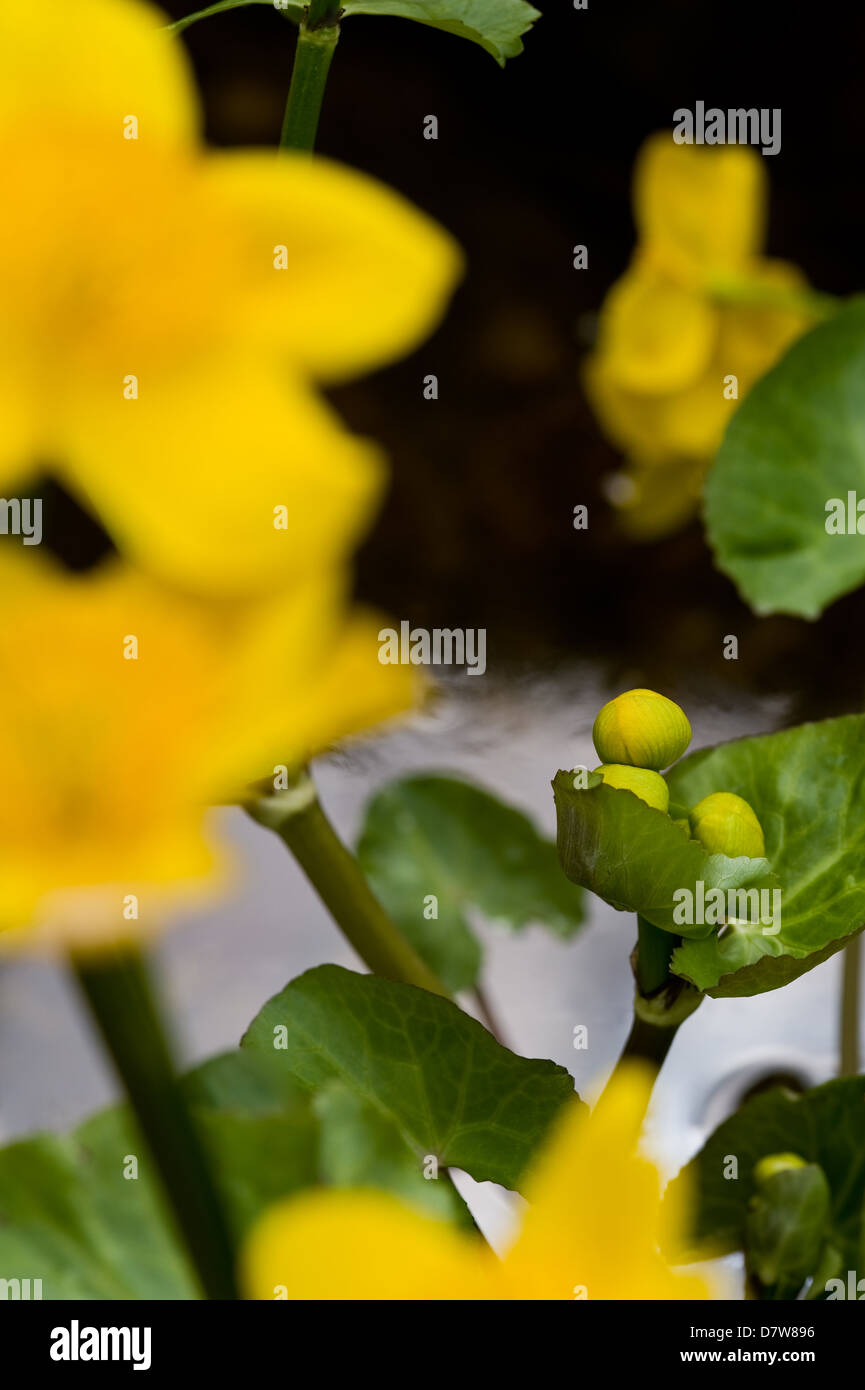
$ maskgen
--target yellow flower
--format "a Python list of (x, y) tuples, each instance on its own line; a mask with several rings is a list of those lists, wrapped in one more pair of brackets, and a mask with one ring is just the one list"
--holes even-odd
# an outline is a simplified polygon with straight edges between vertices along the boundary
[(77, 579), (32, 554), (5, 547), (0, 554), (3, 621), (0, 625), (0, 928), (29, 927), (0, 934), (5, 945), (51, 939), (86, 948), (159, 926), (163, 913), (208, 888), (199, 880), (214, 868), (213, 848), (204, 825), (207, 804), (238, 797), (251, 780), (273, 776), (276, 766), (291, 766), (331, 740), (404, 707), (413, 693), (409, 668), (380, 665), (375, 622), (362, 614), (345, 623), (341, 581), (320, 575), (266, 601), (223, 603), (181, 597), (117, 561)]
[[(241, 1282), (250, 1298), (436, 1300), (698, 1299), (711, 1296), (703, 1279), (673, 1272), (658, 1251), (662, 1225), (658, 1175), (652, 1164), (634, 1154), (650, 1091), (649, 1075), (633, 1067), (614, 1081), (590, 1120), (576, 1106), (567, 1108), (539, 1157), (525, 1190), (529, 1204), (518, 1236), (501, 1261), (484, 1245), (378, 1191), (318, 1192), (300, 1196), (272, 1208), (253, 1229), (242, 1257)], [(676, 1240), (682, 1229), (682, 1208), (664, 1205), (664, 1239)]]
[(610, 291), (601, 311), (597, 346), (584, 365), (588, 396), (608, 437), (627, 456), (627, 472), (615, 481), (612, 494), (631, 533), (648, 537), (663, 534), (687, 522), (695, 510), (704, 472), (719, 446), (730, 415), (744, 395), (813, 320), (803, 313), (773, 302), (805, 287), (805, 279), (794, 266), (759, 256), (764, 237), (766, 181), (761, 158), (748, 147), (676, 146), (670, 133), (651, 136), (642, 149), (634, 173), (634, 197), (638, 244), (630, 267)]
[(200, 116), (182, 44), (158, 30), (166, 17), (139, 0), (3, 0), (0, 10), (0, 149), (7, 214), (0, 225), (0, 484), (8, 493), (45, 465), (91, 507), (124, 553), (182, 588), (235, 595), (265, 590), (338, 560), (365, 528), (383, 481), (378, 450), (349, 434), (314, 386), (381, 366), (415, 346), (437, 322), (460, 268), (453, 242), (421, 213), (374, 181), (320, 159), (263, 152), (205, 153), (198, 139)]

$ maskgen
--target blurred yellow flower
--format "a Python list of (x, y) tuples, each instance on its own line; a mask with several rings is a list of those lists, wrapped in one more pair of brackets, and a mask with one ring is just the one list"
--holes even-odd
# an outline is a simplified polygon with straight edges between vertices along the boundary
[(205, 892), (216, 861), (203, 824), (207, 803), (239, 797), (252, 779), (272, 778), (277, 765), (291, 766), (335, 739), (408, 705), (413, 691), (409, 668), (378, 663), (377, 621), (360, 614), (344, 622), (345, 599), (338, 580), (321, 576), (298, 584), (271, 599), (220, 604), (176, 594), (118, 561), (76, 578), (31, 553), (3, 547), (0, 556), (3, 621), (0, 627), (0, 764), (4, 776), (0, 808), (0, 929), (4, 946), (54, 940), (81, 948), (121, 940), (159, 925), (164, 913)]
[(378, 367), (414, 347), (434, 327), (460, 270), (460, 255), (447, 235), (406, 202), (370, 179), (322, 160), (263, 152), (206, 153), (198, 140), (200, 112), (180, 41), (158, 32), (166, 17), (140, 0), (4, 0), (0, 8), (0, 148), (7, 213), (0, 226), (0, 488), (17, 488), (34, 468), (48, 468), (93, 508), (123, 553), (182, 588), (234, 596), (265, 590), (338, 560), (364, 530), (384, 478), (377, 449), (349, 434), (313, 386)]
[(648, 1073), (633, 1066), (615, 1079), (590, 1120), (576, 1106), (567, 1108), (541, 1154), (525, 1190), (529, 1204), (518, 1236), (501, 1261), (484, 1245), (382, 1193), (370, 1191), (317, 1192), (293, 1198), (269, 1210), (252, 1232), (242, 1257), (241, 1280), (247, 1296), (255, 1299), (440, 1300), (706, 1299), (712, 1295), (703, 1278), (673, 1272), (658, 1251), (661, 1232), (674, 1241), (682, 1228), (682, 1209), (660, 1204), (658, 1173), (652, 1164), (634, 1154), (651, 1087)]
[(710, 147), (675, 145), (671, 133), (658, 133), (646, 141), (635, 167), (634, 198), (638, 243), (631, 265), (610, 291), (601, 310), (597, 345), (585, 364), (585, 382), (591, 404), (610, 440), (627, 455), (627, 471), (615, 479), (611, 494), (630, 533), (647, 537), (666, 533), (689, 520), (696, 507), (705, 471), (719, 446), (730, 415), (753, 384), (814, 320), (791, 302), (807, 283), (795, 266), (762, 257), (767, 191), (762, 159), (745, 146)]

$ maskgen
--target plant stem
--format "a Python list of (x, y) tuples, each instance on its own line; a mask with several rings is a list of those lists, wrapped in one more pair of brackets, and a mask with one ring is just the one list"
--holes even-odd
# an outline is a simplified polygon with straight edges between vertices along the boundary
[(856, 935), (842, 952), (842, 991), (840, 1017), (840, 1057), (839, 1076), (853, 1076), (858, 1074), (860, 1057), (859, 1024), (861, 982), (861, 935)]
[(629, 1060), (641, 1060), (650, 1063), (656, 1071), (660, 1069), (669, 1051), (680, 1024), (664, 1027), (649, 1023), (635, 1014), (630, 1032), (626, 1041), (616, 1069)]
[(310, 15), (299, 29), (293, 71), (281, 134), (280, 148), (313, 152), (326, 83), (340, 31), (338, 22), (326, 19), (315, 27), (310, 27)]
[(71, 958), (71, 966), (119, 1074), (154, 1161), (167, 1198), (207, 1299), (237, 1299), (233, 1244), (202, 1142), (185, 1100), (142, 957), (131, 945), (108, 956)]
[(638, 915), (638, 940), (634, 962), (634, 966), (639, 992), (646, 996), (651, 995), (665, 984), (670, 976), (669, 966), (677, 940), (675, 936), (658, 928)]
[[(683, 979), (670, 973), (670, 961), (678, 939), (675, 935), (661, 930), (638, 915), (638, 942), (631, 959), (637, 986), (632, 1027), (610, 1079), (614, 1078), (622, 1067), (635, 1060), (648, 1063), (656, 1073), (660, 1070), (681, 1025), (702, 1002), (703, 995)], [(609, 1082), (598, 1103), (603, 1101), (609, 1087)]]
[(386, 978), (413, 985), (447, 997), (446, 989), (405, 938), (374, 895), (357, 861), (341, 841), (320, 805), (311, 780), (306, 774), (303, 780), (287, 793), (263, 797), (246, 807), (254, 819), (279, 835), (296, 859), (343, 934), (373, 973)]

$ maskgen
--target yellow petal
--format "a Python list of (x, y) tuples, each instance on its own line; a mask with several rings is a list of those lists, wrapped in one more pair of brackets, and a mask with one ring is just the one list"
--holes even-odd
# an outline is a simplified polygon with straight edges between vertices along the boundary
[(675, 1276), (658, 1252), (661, 1223), (659, 1180), (653, 1165), (635, 1155), (637, 1139), (651, 1090), (651, 1079), (644, 1070), (633, 1068), (614, 1081), (590, 1119), (575, 1106), (568, 1108), (541, 1154), (524, 1192), (529, 1204), (522, 1232), (504, 1261), (507, 1278), (529, 1291), (522, 1296), (540, 1299), (682, 1299), (707, 1297), (706, 1285), (698, 1278)]
[(696, 284), (709, 272), (737, 267), (757, 252), (764, 237), (766, 194), (766, 180), (761, 159), (752, 149), (742, 146), (688, 146), (675, 144), (671, 133), (657, 133), (646, 142), (639, 155), (634, 176), (635, 214), (639, 237), (660, 268)]
[[(738, 375), (740, 382), (740, 400), (748, 388), (773, 365), (792, 343), (814, 324), (806, 314), (770, 307), (728, 304), (720, 310), (720, 337), (719, 352), (725, 365), (725, 370)], [(746, 273), (748, 283), (756, 289), (779, 290), (799, 290), (807, 287), (807, 280), (797, 267), (783, 261), (762, 259), (750, 264)]]
[(263, 1300), (475, 1300), (501, 1297), (500, 1273), (495, 1258), (480, 1245), (453, 1231), (446, 1224), (421, 1215), (383, 1193), (324, 1191), (298, 1197), (269, 1210), (249, 1235), (241, 1260), (241, 1287), (248, 1298)]
[(376, 448), (350, 435), (327, 406), (290, 377), (280, 380), (275, 370), (216, 355), (179, 374), (144, 375), (138, 382), (138, 399), (124, 399), (122, 378), (111, 378), (87, 396), (68, 397), (66, 476), (101, 518), (121, 550), (152, 572), (190, 590), (236, 595), (264, 590), (332, 564), (358, 539), (368, 525), (383, 484), (383, 471)]
[(621, 389), (651, 394), (678, 390), (698, 379), (707, 366), (714, 348), (717, 328), (716, 314), (706, 298), (654, 273), (639, 261), (610, 290), (601, 311), (597, 352), (610, 376)]
[[(117, 562), (75, 578), (33, 553), (0, 547), (0, 590), (4, 595), (4, 621), (0, 628), (0, 765), (3, 769), (3, 796), (0, 800), (0, 929), (39, 922), (41, 937), (92, 944), (155, 929), (174, 900), (181, 907), (214, 867), (214, 847), (204, 825), (206, 803), (232, 796), (282, 762), (294, 764), (338, 736), (404, 706), (415, 691), (409, 669), (378, 664), (377, 630), (368, 618), (345, 619), (345, 582), (340, 574), (318, 576), (261, 605), (184, 599)], [(124, 898), (132, 893), (141, 899), (140, 917), (123, 918)]]
[(233, 794), (241, 798), (250, 782), (272, 777), (275, 765), (296, 766), (336, 741), (404, 712), (419, 699), (422, 686), (415, 668), (380, 663), (379, 623), (360, 611), (345, 619), (345, 584), (340, 576), (317, 576), (257, 607), (253, 616), (242, 618), (231, 694), (220, 714), (226, 733), (200, 762), (202, 799)]
[[(211, 194), (226, 220), (235, 217), (237, 288), (247, 301), (248, 332), (318, 377), (332, 380), (380, 366), (414, 349), (437, 324), (461, 271), (461, 256), (452, 238), (410, 203), (374, 180), (321, 158), (244, 152), (212, 157), (204, 170)], [(276, 268), (281, 247), (287, 250), (287, 269)]]
[(70, 146), (83, 131), (123, 150), (125, 119), (130, 116), (137, 118), (139, 140), (181, 147), (191, 141), (198, 127), (197, 105), (190, 70), (181, 44), (158, 30), (169, 21), (161, 10), (139, 0), (4, 0), (0, 8), (0, 142), (21, 143), (34, 128), (50, 128), (59, 147)]

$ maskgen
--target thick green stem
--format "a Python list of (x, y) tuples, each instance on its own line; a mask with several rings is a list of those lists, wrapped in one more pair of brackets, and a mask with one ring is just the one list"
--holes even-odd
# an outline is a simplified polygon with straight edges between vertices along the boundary
[(859, 1024), (861, 985), (861, 935), (856, 935), (842, 952), (842, 989), (840, 1019), (840, 1055), (839, 1076), (853, 1076), (859, 1073), (860, 1049)]
[[(670, 971), (670, 961), (678, 939), (675, 935), (664, 931), (638, 916), (638, 942), (631, 959), (637, 986), (632, 1027), (610, 1081), (631, 1061), (647, 1062), (656, 1073), (660, 1070), (681, 1025), (702, 1002), (702, 994)], [(603, 1102), (606, 1089), (599, 1102)]]
[(638, 915), (638, 940), (634, 962), (634, 969), (638, 987), (641, 994), (647, 996), (653, 994), (667, 983), (670, 977), (669, 965), (678, 939), (674, 935), (655, 926)]
[(280, 148), (310, 152), (314, 149), (325, 88), (333, 56), (339, 36), (339, 25), (335, 22), (324, 22), (315, 27), (309, 27), (309, 17), (299, 30), (292, 78), (282, 128)]
[(70, 963), (126, 1090), (203, 1291), (208, 1299), (236, 1299), (233, 1244), (198, 1131), (187, 1107), (142, 958), (133, 947), (94, 959), (75, 957)]
[(632, 1026), (616, 1069), (629, 1060), (639, 1060), (647, 1062), (657, 1071), (659, 1071), (672, 1045), (679, 1027), (679, 1022), (671, 1026), (660, 1027), (641, 1018), (635, 1013)]
[(318, 801), (311, 779), (305, 777), (287, 792), (263, 797), (246, 807), (253, 818), (275, 832), (289, 848), (344, 935), (364, 962), (375, 974), (394, 980), (415, 985), (437, 994), (447, 995), (446, 989), (405, 938), (374, 895), (357, 861), (340, 840)]

